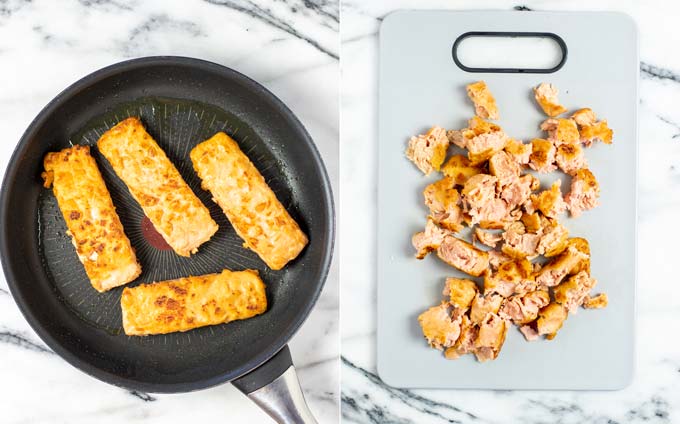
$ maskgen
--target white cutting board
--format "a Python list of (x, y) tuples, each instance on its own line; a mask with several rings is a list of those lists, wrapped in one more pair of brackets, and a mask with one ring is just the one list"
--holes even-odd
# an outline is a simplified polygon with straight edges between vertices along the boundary
[[(399, 11), (384, 18), (380, 33), (378, 248), (378, 339), (377, 363), (380, 377), (391, 386), (415, 388), (564, 389), (588, 390), (624, 388), (633, 375), (636, 262), (638, 47), (636, 26), (629, 17), (616, 13), (473, 12), (434, 11)], [(586, 157), (601, 186), (600, 206), (576, 219), (562, 217), (572, 236), (586, 237), (591, 243), (593, 277), (599, 280), (594, 292), (607, 292), (610, 306), (603, 310), (582, 310), (568, 318), (555, 340), (527, 343), (513, 325), (497, 361), (478, 364), (472, 355), (454, 361), (446, 360), (441, 352), (426, 346), (416, 316), (443, 299), (441, 292), (446, 277), (463, 275), (431, 255), (421, 261), (415, 260), (409, 238), (424, 227), (427, 211), (420, 195), (425, 186), (440, 176), (425, 177), (403, 156), (408, 139), (434, 125), (460, 129), (475, 112), (465, 93), (465, 84), (484, 79), (496, 97), (501, 117), (498, 122), (510, 136), (526, 140), (543, 135), (537, 127), (545, 117), (534, 103), (531, 88), (544, 81), (554, 83), (560, 90), (560, 101), (570, 110), (589, 106), (614, 129), (614, 145), (598, 144), (586, 151)], [(452, 45), (460, 35), (472, 31), (513, 32), (547, 32), (557, 34), (566, 44), (568, 53), (564, 65), (554, 73), (473, 73), (464, 71), (452, 61)], [(557, 178), (557, 173), (543, 178), (544, 185)]]

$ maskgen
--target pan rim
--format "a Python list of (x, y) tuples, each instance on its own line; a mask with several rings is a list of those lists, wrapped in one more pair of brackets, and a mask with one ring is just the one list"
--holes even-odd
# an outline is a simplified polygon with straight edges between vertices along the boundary
[(128, 389), (154, 393), (169, 393), (188, 392), (210, 388), (233, 380), (257, 368), (281, 350), (298, 331), (316, 304), (328, 276), (334, 252), (336, 223), (334, 201), (329, 177), (318, 149), (304, 126), (291, 110), (273, 93), (251, 78), (229, 67), (205, 60), (183, 56), (149, 56), (118, 62), (90, 73), (68, 86), (47, 103), (30, 123), (16, 145), (7, 165), (0, 188), (0, 228), (4, 228), (10, 213), (9, 195), (15, 175), (19, 169), (18, 160), (38, 130), (51, 116), (57, 108), (81, 91), (109, 77), (141, 68), (160, 66), (183, 66), (215, 73), (243, 84), (250, 90), (269, 99), (274, 106), (301, 135), (301, 140), (305, 143), (311, 154), (311, 162), (321, 177), (320, 182), (326, 208), (325, 219), (329, 224), (325, 242), (322, 246), (324, 251), (319, 280), (308, 301), (283, 332), (277, 334), (268, 348), (256, 353), (240, 368), (190, 382), (166, 383), (152, 383), (131, 379), (102, 369), (88, 361), (82, 359), (52, 336), (51, 332), (42, 326), (29, 306), (30, 300), (26, 298), (18, 288), (18, 283), (8, 259), (12, 251), (6, 232), (0, 230), (0, 260), (7, 283), (13, 298), (27, 322), (45, 344), (67, 362), (87, 374), (104, 382)]

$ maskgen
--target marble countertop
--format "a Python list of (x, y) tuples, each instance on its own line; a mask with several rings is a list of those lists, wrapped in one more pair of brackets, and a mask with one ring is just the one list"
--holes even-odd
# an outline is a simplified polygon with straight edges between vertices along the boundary
[[(284, 101), (302, 121), (320, 149), (337, 193), (338, 171), (338, 130), (339, 14), (337, 0), (293, 0), (262, 2), (243, 0), (142, 1), (138, 0), (0, 0), (0, 135), (0, 171), (2, 175), (17, 141), (36, 114), (61, 90), (92, 71), (123, 60), (150, 55), (179, 55), (201, 58), (231, 67), (262, 83)], [(99, 382), (72, 367), (46, 347), (26, 322), (9, 294), (4, 278), (0, 278), (0, 423), (142, 423), (229, 422), (271, 422), (265, 414), (229, 384), (189, 394), (163, 395), (131, 392)], [(336, 260), (321, 297), (309, 318), (290, 343), (299, 378), (311, 409), (322, 423), (337, 422), (339, 413), (339, 376), (338, 269)]]
[[(680, 345), (674, 337), (680, 328), (680, 296), (675, 295), (677, 289), (675, 241), (680, 232), (673, 224), (680, 212), (680, 56), (676, 52), (680, 36), (675, 19), (680, 13), (680, 4), (660, 1), (643, 2), (606, 0), (581, 0), (565, 2), (531, 0), (513, 3), (502, 0), (486, 1), (431, 1), (385, 0), (368, 2), (345, 0), (342, 5), (341, 43), (342, 47), (341, 215), (340, 236), (342, 246), (361, 241), (341, 250), (342, 278), (341, 302), (342, 306), (342, 422), (361, 423), (561, 423), (565, 424), (666, 423), (680, 422)], [(375, 252), (377, 123), (377, 85), (378, 29), (382, 19), (391, 11), (405, 8), (488, 9), (517, 10), (527, 14), (534, 10), (620, 10), (637, 20), (640, 37), (640, 137), (639, 176), (639, 274), (637, 290), (637, 355), (635, 378), (625, 390), (605, 392), (542, 391), (420, 390), (396, 389), (385, 385), (376, 374), (376, 315)], [(583, 28), (592, 32), (596, 44), (596, 28)]]

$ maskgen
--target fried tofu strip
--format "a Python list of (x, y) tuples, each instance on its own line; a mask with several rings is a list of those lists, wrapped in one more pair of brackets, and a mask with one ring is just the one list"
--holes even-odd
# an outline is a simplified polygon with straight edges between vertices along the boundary
[(222, 209), (237, 233), (244, 241), (244, 247), (251, 249), (272, 269), (277, 270), (282, 268), (290, 261), (296, 258), (308, 243), (308, 239), (295, 220), (291, 217), (255, 166), (241, 150), (236, 142), (223, 132), (219, 132), (209, 139), (199, 144), (191, 151), (190, 156), (195, 170), (202, 181), (202, 187), (211, 192), (214, 200)]
[(161, 148), (147, 132), (139, 119), (134, 116), (124, 120), (103, 134), (97, 143), (99, 149), (109, 162), (118, 176), (127, 186), (132, 196), (141, 206), (145, 214), (153, 224), (155, 228), (178, 255), (187, 257), (197, 252), (200, 245), (209, 240), (218, 229), (216, 222), (212, 219), (208, 210), (195, 195)]
[(180, 331), (186, 331), (196, 328), (250, 318), (265, 312), (267, 308), (267, 301), (264, 284), (256, 270), (247, 270), (236, 272), (225, 269), (221, 273), (183, 278), (150, 284), (145, 284), (132, 288), (124, 288), (121, 299), (122, 316), (125, 335), (138, 335), (163, 334)]
[(125, 233), (114, 206), (111, 197), (95, 161), (91, 155), (89, 146), (75, 146), (58, 152), (48, 153), (44, 159), (44, 186), (52, 189), (65, 220), (72, 243), (92, 285), (100, 293), (134, 280), (142, 272), (131, 244)]

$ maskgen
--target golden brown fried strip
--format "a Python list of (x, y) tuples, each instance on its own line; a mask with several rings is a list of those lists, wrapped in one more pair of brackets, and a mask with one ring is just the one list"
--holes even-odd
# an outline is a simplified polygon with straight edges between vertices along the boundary
[(109, 162), (120, 179), (125, 183), (134, 199), (138, 202), (154, 227), (179, 256), (187, 256), (198, 251), (199, 246), (209, 240), (218, 229), (208, 210), (193, 192), (161, 148), (147, 132), (139, 119), (132, 117), (122, 121), (102, 135), (97, 144), (99, 150)]
[(127, 335), (139, 335), (162, 334), (180, 331), (185, 331), (204, 326), (225, 323), (232, 321), (250, 318), (265, 312), (267, 308), (267, 301), (264, 284), (256, 270), (248, 270), (236, 272), (224, 269), (221, 273), (196, 276), (149, 284), (145, 284), (132, 288), (125, 288), (122, 293), (121, 304), (124, 330)]
[(223, 132), (220, 132), (193, 148), (190, 154), (194, 169), (202, 181), (201, 186), (212, 194), (214, 200), (222, 209), (237, 233), (244, 241), (244, 247), (251, 249), (272, 269), (277, 270), (282, 268), (290, 261), (296, 258), (308, 243), (308, 239), (299, 226), (280, 202), (255, 166), (241, 150), (236, 142)]
[(141, 267), (137, 261), (135, 253), (119, 219), (107, 188), (95, 161), (90, 154), (90, 146), (74, 146), (55, 153), (48, 153), (44, 159), (44, 184), (46, 188), (52, 187), (55, 196), (68, 228), (68, 233), (93, 287), (100, 292), (125, 284), (135, 279), (141, 272)]

